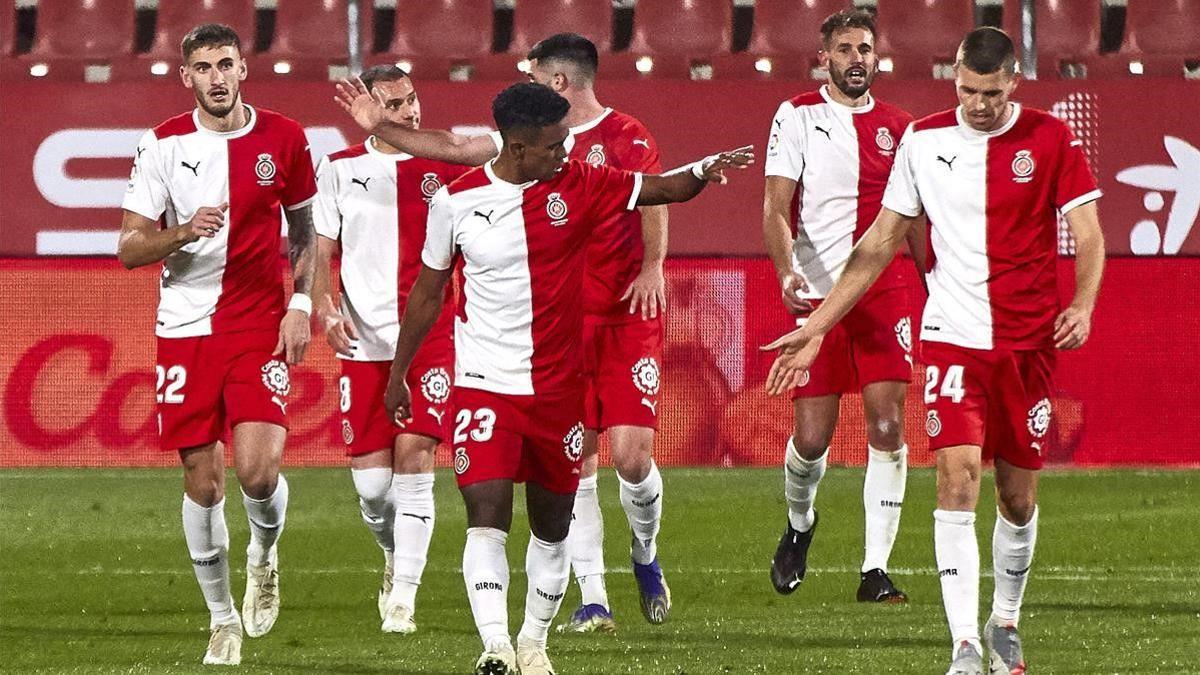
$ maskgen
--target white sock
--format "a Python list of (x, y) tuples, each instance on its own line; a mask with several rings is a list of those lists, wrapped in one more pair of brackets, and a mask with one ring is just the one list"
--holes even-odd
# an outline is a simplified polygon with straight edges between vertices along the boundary
[(1018, 626), (1021, 605), (1034, 553), (1037, 531), (1038, 510), (1035, 506), (1033, 515), (1029, 522), (1022, 526), (1015, 525), (1006, 520), (998, 512), (992, 542), (995, 583), (992, 608), (992, 614), (999, 620)]
[(394, 506), (392, 496), (392, 487), (393, 479), (391, 467), (373, 467), (375, 468), (351, 469), (352, 479), (359, 498), (360, 511), (363, 520), (376, 539), (379, 546), (386, 552), (394, 550), (393, 529)]
[(597, 476), (592, 476), (580, 479), (576, 494), (569, 533), (566, 541), (571, 565), (580, 588), (583, 604), (599, 604), (608, 609), (608, 600), (604, 581), (603, 540), (603, 518), (597, 494)]
[(524, 622), (518, 635), (518, 642), (531, 643), (539, 647), (545, 647), (550, 625), (558, 611), (569, 582), (570, 564), (565, 541), (550, 543), (531, 535), (526, 557), (526, 568), (528, 583)]
[(905, 491), (907, 468), (907, 445), (902, 445), (899, 450), (893, 453), (869, 447), (868, 460), (863, 489), (863, 500), (865, 516), (865, 553), (861, 571), (866, 572), (877, 568), (887, 571), (889, 558), (897, 535)]
[(393, 490), (395, 502), (395, 513), (394, 534), (396, 544), (394, 562), (393, 585), (390, 601), (415, 610), (415, 598), (426, 563), (435, 521), (435, 512), (433, 491), (434, 473), (417, 474), (398, 474), (393, 477)]
[(970, 511), (949, 511), (940, 509), (934, 511), (935, 554), (946, 615), (954, 646), (965, 640), (979, 646), (978, 610), (979, 606), (979, 577), (980, 559), (975, 530), (975, 513)]
[(813, 526), (815, 518), (813, 506), (819, 483), (825, 473), (828, 455), (828, 447), (817, 460), (809, 460), (800, 456), (794, 444), (794, 439), (789, 438), (787, 446), (785, 464), (785, 483), (784, 490), (787, 503), (789, 520), (792, 528), (798, 532), (806, 532)]
[(280, 473), (274, 494), (262, 500), (253, 499), (243, 494), (243, 500), (250, 528), (250, 540), (247, 550), (247, 564), (259, 566), (266, 564), (275, 557), (275, 546), (284, 528), (289, 492), (288, 482), (284, 476)]
[(661, 520), (663, 487), (661, 475), (655, 463), (651, 460), (650, 470), (645, 479), (639, 484), (630, 484), (618, 475), (620, 500), (625, 511), (632, 534), (631, 556), (636, 564), (648, 564), (656, 558), (656, 538), (660, 528)]
[(507, 532), (494, 528), (468, 528), (463, 558), (463, 573), (471, 609), (481, 639), (486, 649), (490, 649), (497, 645), (511, 645), (508, 629), (507, 596), (510, 575), (506, 552)]
[(185, 494), (183, 498), (182, 513), (183, 528), (186, 542), (193, 565), (194, 572), (210, 613), (210, 628), (239, 621), (231, 593), (228, 560), (229, 538), (224, 515), (224, 498), (211, 507), (203, 507), (194, 502)]

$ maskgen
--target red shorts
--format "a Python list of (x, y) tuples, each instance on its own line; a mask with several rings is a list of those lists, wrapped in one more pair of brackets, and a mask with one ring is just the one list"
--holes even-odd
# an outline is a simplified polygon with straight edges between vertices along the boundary
[[(815, 361), (792, 392), (792, 399), (851, 393), (875, 382), (888, 381), (910, 382), (912, 369), (912, 341), (909, 290), (905, 287), (897, 287), (870, 294), (858, 303), (825, 337)], [(799, 317), (796, 324), (802, 326), (807, 317)]]
[(606, 324), (586, 317), (584, 324), (584, 375), (586, 383), (585, 412), (585, 426), (589, 429), (601, 431), (613, 426), (626, 425), (654, 428), (658, 426), (657, 410), (663, 348), (663, 326), (661, 318), (617, 324)]
[(361, 362), (342, 360), (339, 384), (340, 431), (347, 448), (347, 456), (358, 456), (393, 447), (395, 437), (401, 434), (416, 434), (443, 441), (448, 437), (448, 415), (453, 366), (453, 353), (448, 343), (431, 350), (422, 345), (409, 369), (406, 381), (410, 389), (413, 419), (403, 427), (396, 425), (383, 404), (391, 365), (391, 361), (373, 361)]
[(552, 492), (572, 495), (578, 486), (583, 440), (583, 397), (581, 391), (549, 397), (500, 394), (466, 387), (455, 389), (454, 403), (455, 415), (453, 440), (454, 468), (460, 488), (483, 481), (501, 479), (535, 483)]
[(243, 422), (267, 422), (287, 428), (286, 407), (290, 387), (288, 366), (285, 361), (272, 355), (278, 340), (278, 331), (271, 330), (239, 332), (197, 337), (157, 339), (156, 397), (161, 449), (169, 451), (205, 445), (221, 439), (227, 425), (231, 427)]
[(1050, 428), (1052, 409), (1053, 372), (1056, 356), (1053, 349), (1020, 351), (976, 350), (945, 343), (922, 341), (921, 355), (926, 367), (924, 398), (927, 407), (926, 430), (932, 450), (959, 445), (981, 446), (985, 457), (995, 457), (1022, 468), (1035, 470), (1043, 467), (1045, 438)]

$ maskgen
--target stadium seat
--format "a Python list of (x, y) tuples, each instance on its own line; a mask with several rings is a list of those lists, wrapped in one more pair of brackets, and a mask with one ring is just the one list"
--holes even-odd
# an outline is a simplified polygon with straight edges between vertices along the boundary
[(1035, 0), (1035, 32), (1039, 75), (1047, 78), (1088, 76), (1087, 71), (1099, 66), (1100, 57), (1101, 7), (1100, 0)]
[(511, 55), (492, 55), (493, 29), (493, 6), (491, 1), (469, 0), (396, 0), (395, 27), (391, 46), (386, 54), (376, 56), (371, 59), (407, 62), (416, 78), (450, 79), (479, 79), (484, 76), (511, 79), (520, 76), (515, 67), (519, 57)]
[(349, 55), (347, 39), (348, 23), (346, 0), (284, 0), (277, 3), (274, 41), (264, 60), (277, 75), (307, 79), (325, 79), (337, 74), (335, 67), (346, 67)]
[(593, 41), (601, 54), (611, 51), (613, 5), (611, 0), (518, 0), (514, 10), (514, 34), (509, 51), (522, 57), (540, 40), (551, 35), (566, 32), (576, 32)]
[(155, 59), (179, 59), (181, 39), (195, 26), (208, 23), (219, 23), (229, 25), (237, 32), (242, 41), (242, 51), (248, 54), (253, 51), (255, 36), (255, 9), (253, 3), (245, 0), (158, 0), (154, 43), (144, 57)]
[(15, 0), (0, 0), (0, 58), (7, 57), (13, 53), (15, 43), (16, 25), (16, 15)]
[(56, 79), (86, 79), (90, 81), (106, 81), (111, 78), (111, 62), (131, 57), (134, 43), (135, 21), (134, 3), (127, 0), (59, 0), (38, 3), (37, 32), (30, 52), (20, 56), (27, 70), (34, 65), (45, 65), (48, 70), (44, 76)]
[(925, 78), (948, 75), (944, 65), (953, 63), (957, 47), (963, 36), (975, 27), (974, 0), (923, 0), (917, 3), (910, 0), (879, 0), (877, 13), (880, 31), (880, 52), (882, 57), (891, 59), (893, 76), (899, 78)]
[(637, 3), (634, 12), (634, 32), (628, 54), (622, 58), (618, 72), (605, 71), (614, 75), (636, 75), (638, 61), (647, 58), (652, 60), (651, 76), (704, 78), (704, 68), (712, 65), (713, 59), (729, 53), (732, 33), (732, 2), (728, 0), (655, 0)]
[(1195, 78), (1200, 61), (1200, 4), (1195, 0), (1129, 0), (1126, 11), (1126, 40), (1121, 53), (1133, 60), (1141, 60), (1145, 75), (1177, 77), (1184, 73), (1185, 64), (1191, 64)]
[(748, 51), (756, 59), (768, 59), (771, 65), (757, 64), (758, 72), (776, 76), (811, 78), (813, 69), (818, 66), (817, 52), (820, 48), (820, 26), (829, 15), (849, 8), (849, 4), (843, 0), (757, 0), (754, 7), (754, 28)]

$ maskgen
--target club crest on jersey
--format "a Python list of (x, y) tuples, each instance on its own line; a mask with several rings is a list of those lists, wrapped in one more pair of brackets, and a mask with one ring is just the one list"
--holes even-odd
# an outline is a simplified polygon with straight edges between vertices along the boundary
[(879, 127), (875, 137), (875, 141), (881, 153), (885, 155), (891, 155), (895, 147), (895, 141), (889, 130), (885, 127)]
[(272, 185), (277, 172), (276, 166), (270, 154), (268, 153), (263, 153), (258, 155), (257, 161), (255, 165), (255, 173), (258, 178), (259, 185), (264, 186)]
[(909, 317), (904, 317), (897, 322), (894, 328), (897, 339), (900, 345), (906, 353), (911, 353), (912, 349), (912, 342), (911, 323)]
[(926, 425), (925, 424), (927, 435), (931, 438), (938, 436), (942, 430), (942, 423), (936, 410), (929, 410), (927, 414)]
[(342, 436), (345, 444), (348, 445), (352, 444), (354, 439), (354, 433), (351, 424), (348, 419), (342, 419)]
[(470, 461), (468, 456), (464, 447), (459, 447), (455, 449), (454, 460), (454, 470), (456, 474), (461, 475), (465, 473), (469, 469)]
[(653, 396), (658, 393), (660, 386), (660, 370), (656, 360), (652, 357), (644, 357), (635, 363), (632, 369), (632, 376), (635, 387), (642, 393), (648, 396)]
[(435, 173), (425, 173), (422, 181), (420, 185), (420, 189), (424, 200), (428, 205), (434, 195), (443, 185), (438, 177)]
[(287, 365), (281, 361), (273, 359), (267, 362), (261, 369), (263, 385), (273, 394), (279, 396), (285, 396), (289, 394), (290, 390), (290, 386), (289, 373)]
[(438, 367), (429, 370), (423, 374), (420, 381), (422, 394), (431, 404), (439, 405), (444, 404), (448, 399), (450, 391), (450, 377), (445, 369)]
[(1027, 422), (1027, 427), (1030, 433), (1036, 438), (1040, 439), (1044, 437), (1049, 429), (1051, 420), (1052, 410), (1051, 401), (1047, 398), (1042, 398), (1028, 411)]
[(585, 159), (587, 163), (593, 166), (599, 166), (605, 164), (606, 160), (606, 156), (603, 145), (599, 144), (594, 144), (591, 147)]
[(561, 193), (554, 192), (549, 194), (546, 208), (546, 212), (551, 221), (551, 225), (556, 227), (564, 225), (567, 221), (568, 207), (566, 203), (562, 198)]
[(565, 455), (571, 462), (575, 462), (579, 461), (582, 455), (583, 438), (584, 432), (583, 424), (580, 422), (573, 426), (564, 437), (563, 442)]
[(1030, 150), (1022, 150), (1017, 152), (1010, 167), (1014, 175), (1013, 181), (1019, 183), (1027, 183), (1031, 181), (1035, 170), (1035, 163)]

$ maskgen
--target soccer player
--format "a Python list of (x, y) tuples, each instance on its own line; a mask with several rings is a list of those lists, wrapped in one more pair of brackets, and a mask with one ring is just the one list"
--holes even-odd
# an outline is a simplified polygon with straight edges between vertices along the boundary
[[(157, 318), (157, 409), (162, 449), (178, 451), (184, 469), (183, 528), (196, 576), (211, 615), (211, 635), (204, 664), (239, 664), (243, 630), (254, 638), (268, 633), (276, 621), (280, 605), (277, 542), (284, 527), (289, 485), (279, 471), (287, 430), (288, 367), (302, 361), (310, 338), (309, 320), (316, 248), (311, 206), (316, 191), (312, 161), (302, 126), (281, 114), (243, 104), (239, 88), (247, 73), (238, 35), (226, 25), (208, 24), (195, 27), (182, 40), (181, 81), (194, 93), (198, 106), (149, 130), (140, 141), (126, 197), (117, 257), (128, 268), (163, 262)], [(222, 437), (227, 424), (232, 428), (233, 457), (251, 532), (247, 553), (247, 585), (240, 618), (230, 593)], [(285, 308), (283, 281), (279, 264), (281, 207), (287, 211), (289, 252), (295, 290)]]
[[(981, 674), (983, 666), (978, 614), (980, 562), (975, 530), (975, 508), (980, 488), (981, 454), (994, 457), (998, 511), (992, 543), (995, 584), (991, 613), (982, 635), (993, 674), (1026, 672), (1018, 630), (1021, 604), (1032, 561), (1037, 528), (1037, 477), (1051, 420), (1055, 349), (1076, 349), (1086, 342), (1103, 271), (1104, 247), (1095, 201), (1100, 195), (1081, 146), (1065, 124), (1045, 112), (1009, 101), (1017, 84), (1013, 43), (1003, 31), (984, 27), (969, 33), (959, 48), (955, 70), (959, 107), (914, 122), (900, 145), (878, 218), (854, 249), (838, 282), (805, 325), (764, 348), (782, 348), (768, 375), (768, 390), (776, 394), (795, 384), (813, 363), (825, 337), (888, 265), (905, 234), (922, 211), (928, 214), (935, 262), (928, 277), (929, 297), (922, 320), (921, 356), (926, 365), (926, 432), (937, 455), (937, 509), (934, 513), (935, 551), (945, 609), (953, 642), (951, 675)], [(1069, 306), (1059, 311), (1056, 278), (1057, 216), (1061, 212), (1076, 242), (1075, 295)]]
[[(467, 509), (468, 527), (463, 567), (468, 596), (484, 648), (476, 666), (476, 673), (514, 673), (518, 663), (522, 675), (554, 672), (546, 652), (547, 634), (570, 579), (566, 541), (582, 460), (584, 403), (582, 294), (586, 240), (597, 225), (619, 211), (642, 205), (684, 201), (698, 194), (709, 180), (724, 182), (723, 169), (746, 166), (753, 158), (748, 148), (713, 156), (667, 175), (651, 176), (566, 159), (568, 101), (543, 84), (523, 83), (507, 87), (493, 102), (493, 114), (505, 144), (499, 157), (438, 191), (432, 202), (421, 271), (408, 299), (387, 392), (387, 406), (401, 422), (415, 415), (406, 378), (417, 348), (439, 313), (442, 294), (457, 255), (463, 259), (465, 300), (456, 321), (454, 466)], [(524, 482), (532, 534), (526, 556), (528, 583), (524, 622), (513, 650), (507, 619), (508, 568), (505, 547), (511, 523), (514, 482)]]
[[(621, 499), (631, 531), (631, 556), (644, 617), (654, 625), (667, 620), (671, 597), (656, 553), (662, 508), (662, 477), (652, 457), (659, 405), (665, 300), (665, 282), (662, 269), (667, 247), (667, 207), (641, 206), (637, 211), (612, 213), (608, 219), (596, 222), (588, 250), (584, 292), (584, 360), (587, 385), (583, 464), (569, 541), (572, 565), (581, 590), (582, 603), (562, 629), (582, 632), (615, 630), (604, 581), (603, 524), (597, 493), (597, 435), (607, 430)], [(637, 119), (600, 104), (593, 89), (599, 61), (595, 45), (579, 34), (563, 33), (543, 39), (528, 53), (531, 80), (551, 87), (570, 102), (568, 157), (592, 164), (648, 173), (661, 172), (657, 143)], [(503, 149), (498, 133), (469, 137), (436, 130), (417, 131), (387, 121), (376, 109), (374, 118), (359, 119), (364, 127), (395, 146), (419, 156), (472, 165), (483, 164)]]
[[(829, 16), (822, 25), (820, 59), (828, 74), (828, 84), (783, 102), (773, 120), (765, 165), (764, 238), (782, 288), (783, 305), (803, 326), (813, 306), (819, 305), (840, 273), (853, 246), (877, 215), (899, 138), (913, 118), (908, 113), (873, 97), (869, 90), (878, 67), (873, 16), (863, 11), (846, 10)], [(865, 299), (831, 330), (808, 374), (792, 391), (794, 430), (785, 450), (784, 470), (788, 520), (771, 564), (771, 581), (780, 594), (794, 593), (806, 576), (808, 551), (818, 522), (814, 503), (837, 422), (841, 395), (861, 389), (868, 445), (863, 497), (865, 516), (865, 552), (857, 595), (859, 601), (901, 603), (908, 600), (887, 575), (888, 561), (897, 532), (905, 489), (907, 448), (903, 435), (904, 400), (912, 369), (909, 290), (901, 256), (896, 256), (870, 288)], [(793, 211), (797, 196), (802, 208)]]
[[(362, 143), (328, 156), (318, 165), (315, 223), (319, 239), (315, 293), (318, 317), (342, 365), (339, 383), (340, 424), (364, 521), (384, 551), (384, 574), (378, 602), (384, 633), (414, 633), (415, 602), (434, 526), (434, 450), (446, 438), (448, 402), (453, 364), (453, 292), (447, 288), (439, 318), (415, 358), (408, 383), (416, 399), (414, 420), (402, 428), (394, 425), (383, 406), (383, 397), (407, 295), (420, 269), (429, 201), (437, 190), (465, 172), (468, 167), (411, 157), (373, 136)], [(404, 71), (390, 64), (371, 67), (360, 76), (365, 86), (380, 95), (392, 122), (414, 128), (419, 125), (421, 109), (413, 83)], [(330, 288), (330, 259), (341, 245), (341, 308), (335, 306)]]

